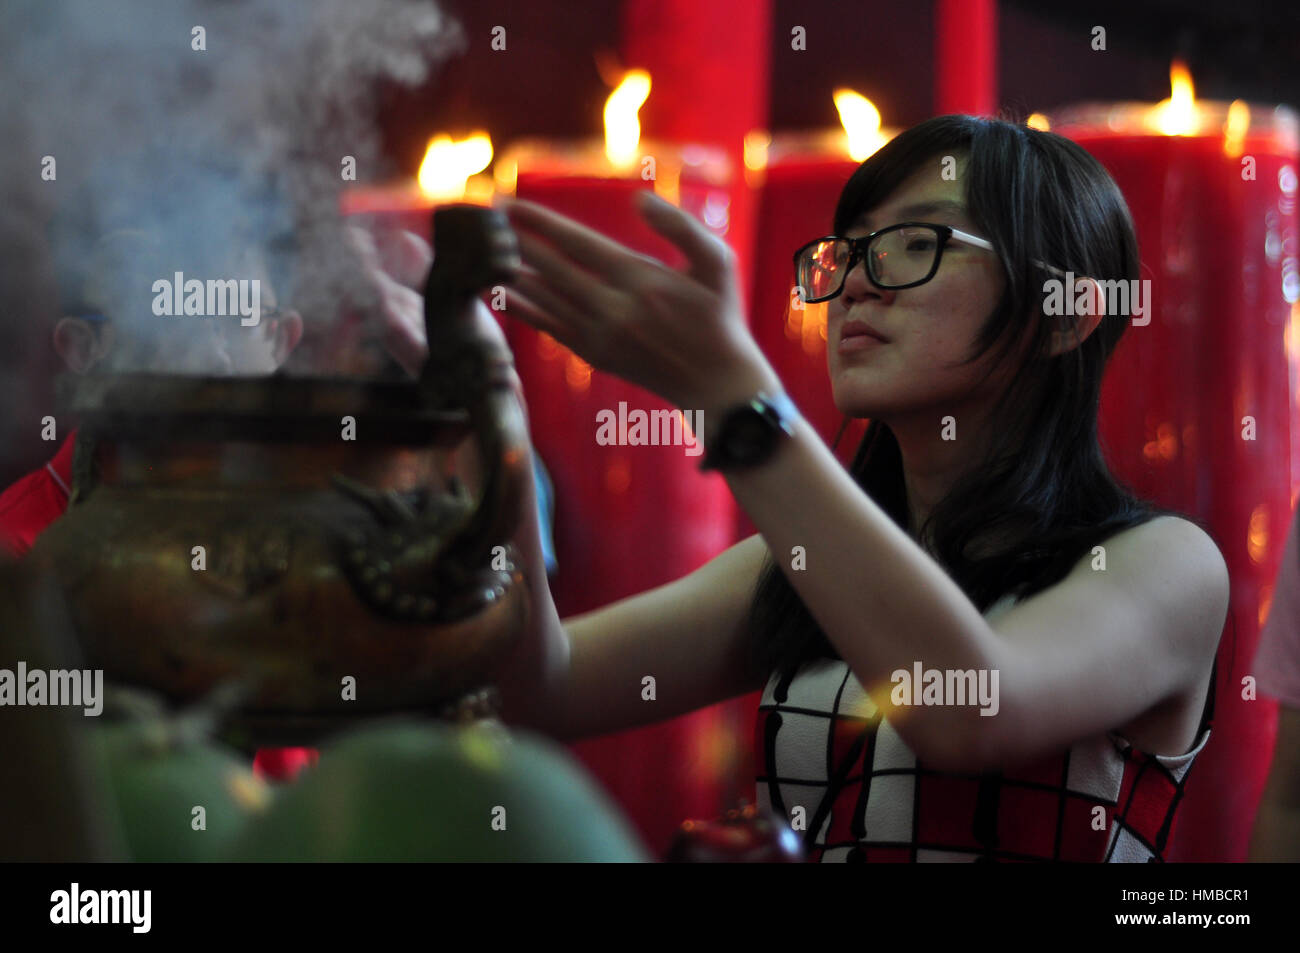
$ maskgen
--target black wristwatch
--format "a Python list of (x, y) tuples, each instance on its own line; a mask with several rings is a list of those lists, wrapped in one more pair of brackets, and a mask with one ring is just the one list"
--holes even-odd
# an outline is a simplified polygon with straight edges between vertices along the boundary
[(788, 395), (781, 393), (773, 396), (760, 392), (748, 401), (727, 411), (713, 435), (705, 441), (705, 454), (700, 466), (700, 471), (742, 469), (760, 464), (772, 455), (781, 441), (792, 434), (798, 411)]

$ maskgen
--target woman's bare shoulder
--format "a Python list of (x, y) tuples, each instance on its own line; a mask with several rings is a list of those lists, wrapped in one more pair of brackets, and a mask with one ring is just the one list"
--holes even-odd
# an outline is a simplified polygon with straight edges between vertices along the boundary
[(1230, 580), (1226, 562), (1214, 538), (1196, 522), (1176, 514), (1161, 514), (1146, 522), (1123, 530), (1106, 540), (1103, 546), (1111, 555), (1119, 557), (1127, 572), (1137, 575), (1137, 589), (1154, 593), (1175, 588), (1203, 606), (1204, 625), (1198, 627), (1208, 648), (1217, 645), (1230, 596)]

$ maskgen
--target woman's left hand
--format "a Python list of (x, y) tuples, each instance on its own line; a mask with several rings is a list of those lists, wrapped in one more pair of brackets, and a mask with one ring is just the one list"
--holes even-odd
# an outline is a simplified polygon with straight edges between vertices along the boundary
[(779, 381), (749, 331), (743, 314), (734, 252), (691, 215), (646, 191), (636, 196), (642, 216), (651, 227), (683, 252), (689, 266), (680, 272), (649, 256), (639, 254), (583, 225), (532, 202), (507, 199), (500, 202), (518, 236), (524, 268), (507, 287), (507, 313), (548, 334), (596, 368), (648, 389), (680, 409), (716, 409), (744, 400), (760, 389), (780, 389)]

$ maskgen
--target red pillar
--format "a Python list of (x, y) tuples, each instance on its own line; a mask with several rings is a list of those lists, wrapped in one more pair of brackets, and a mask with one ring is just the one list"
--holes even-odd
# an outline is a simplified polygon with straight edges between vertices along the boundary
[(997, 0), (936, 0), (935, 8), (935, 114), (964, 113), (978, 115), (992, 115), (997, 109)]

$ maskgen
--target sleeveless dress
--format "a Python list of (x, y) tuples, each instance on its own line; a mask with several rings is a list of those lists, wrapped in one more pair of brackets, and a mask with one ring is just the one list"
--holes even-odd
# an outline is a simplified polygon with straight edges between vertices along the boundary
[[(805, 809), (803, 837), (811, 861), (883, 862), (1042, 861), (1109, 862), (1163, 862), (1189, 769), (1209, 740), (1214, 698), (1213, 676), (1193, 749), (1176, 757), (1143, 753), (1113, 731), (1085, 740), (1060, 753), (996, 772), (974, 774), (933, 770), (921, 764), (869, 698), (844, 661), (826, 658), (807, 662), (785, 680), (774, 674), (762, 693), (756, 728), (757, 804), (792, 820), (796, 806)], [(1016, 602), (1008, 595), (985, 611), (990, 622)]]

